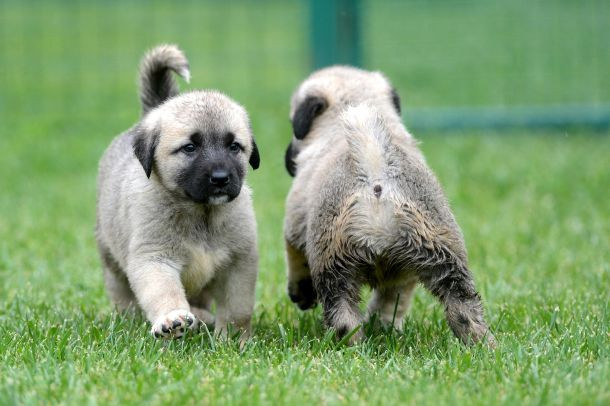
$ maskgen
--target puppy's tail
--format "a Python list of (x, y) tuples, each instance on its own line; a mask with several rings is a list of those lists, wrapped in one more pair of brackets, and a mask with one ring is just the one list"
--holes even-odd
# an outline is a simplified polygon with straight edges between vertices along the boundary
[(190, 74), (188, 62), (183, 52), (176, 45), (159, 45), (148, 52), (143, 58), (140, 65), (140, 98), (142, 106), (142, 113), (145, 114), (150, 110), (156, 107), (168, 99), (178, 94), (179, 90), (176, 82), (169, 71), (173, 71), (180, 76), (188, 83), (190, 79)]
[(360, 105), (348, 107), (341, 115), (341, 122), (346, 134), (347, 141), (351, 158), (355, 165), (357, 179), (372, 181), (377, 181), (384, 178), (384, 173), (387, 167), (386, 156), (391, 143), (387, 128), (382, 117), (378, 113), (375, 108), (367, 104), (360, 104)]

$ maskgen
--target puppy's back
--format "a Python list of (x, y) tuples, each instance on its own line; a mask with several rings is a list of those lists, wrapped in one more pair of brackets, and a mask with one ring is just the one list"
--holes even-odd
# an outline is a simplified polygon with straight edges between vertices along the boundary
[(371, 105), (364, 104), (348, 108), (340, 117), (348, 147), (348, 155), (345, 161), (346, 167), (338, 181), (346, 185), (352, 185), (341, 205), (337, 225), (342, 229), (340, 234), (358, 245), (370, 248), (375, 255), (383, 253), (395, 246), (404, 244), (405, 238), (419, 245), (434, 242), (449, 246), (459, 256), (465, 258), (461, 233), (449, 208), (439, 183), (426, 164), (414, 141), (401, 124), (394, 123), (392, 117), (386, 117)]

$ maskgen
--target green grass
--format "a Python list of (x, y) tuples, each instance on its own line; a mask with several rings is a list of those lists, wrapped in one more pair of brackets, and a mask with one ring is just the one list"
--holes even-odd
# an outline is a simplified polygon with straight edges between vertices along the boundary
[[(610, 206), (608, 202), (610, 137), (581, 130), (552, 133), (417, 134), (429, 163), (440, 179), (466, 237), (473, 272), (485, 303), (487, 317), (498, 340), (498, 350), (462, 347), (448, 330), (440, 306), (425, 292), (419, 289), (402, 335), (371, 331), (368, 341), (350, 348), (340, 346), (322, 329), (320, 309), (305, 314), (295, 309), (286, 296), (281, 232), (284, 200), (290, 181), (283, 168), (283, 150), (289, 139), (288, 95), (307, 72), (305, 3), (288, 2), (222, 3), (79, 2), (6, 1), (0, 4), (0, 374), (0, 404), (190, 403), (276, 404), (339, 403), (606, 404), (610, 403), (609, 321)], [(259, 224), (260, 268), (253, 338), (241, 351), (236, 342), (223, 343), (203, 334), (172, 342), (154, 341), (144, 320), (115, 314), (105, 295), (93, 234), (97, 160), (112, 137), (139, 118), (134, 73), (143, 50), (159, 42), (177, 42), (188, 52), (193, 72), (193, 83), (185, 88), (214, 87), (226, 91), (249, 109), (262, 156), (262, 169), (249, 175)], [(609, 5), (601, 1), (573, 2), (474, 2), (450, 2), (366, 3), (366, 66), (388, 72), (408, 106), (511, 105), (563, 102), (608, 103), (610, 99)]]

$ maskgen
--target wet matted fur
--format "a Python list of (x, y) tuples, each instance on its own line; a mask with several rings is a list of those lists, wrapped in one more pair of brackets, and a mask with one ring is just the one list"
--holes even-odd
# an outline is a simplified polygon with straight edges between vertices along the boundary
[[(152, 49), (144, 58), (140, 67), (142, 119), (129, 130), (115, 138), (102, 157), (99, 168), (96, 236), (103, 266), (107, 290), (112, 301), (119, 309), (140, 308), (152, 324), (152, 332), (156, 337), (181, 337), (188, 328), (193, 329), (202, 321), (224, 334), (233, 325), (249, 334), (258, 264), (255, 221), (250, 188), (243, 182), (249, 163), (255, 170), (259, 164), (259, 154), (253, 138), (247, 113), (239, 104), (217, 91), (194, 91), (179, 95), (172, 71), (189, 80), (188, 63), (183, 53), (175, 46), (164, 45)], [(209, 309), (213, 300), (216, 304), (215, 321)]]
[[(349, 67), (337, 66), (316, 71), (300, 85), (292, 97), (291, 114), (294, 136), (286, 151), (286, 170), (295, 177), (286, 202), (285, 235), (288, 269), (288, 291), (291, 298), (302, 309), (312, 308), (319, 299), (323, 307), (325, 323), (341, 337), (358, 328), (365, 319), (358, 308), (361, 286), (366, 284), (375, 289), (368, 307), (368, 317), (376, 314), (383, 323), (400, 329), (415, 287), (418, 281), (443, 303), (449, 325), (457, 337), (466, 343), (485, 340), (493, 346), (494, 340), (483, 318), (483, 308), (468, 267), (466, 250), (462, 235), (439, 184), (401, 120), (399, 96), (382, 74)], [(351, 343), (363, 337), (359, 329), (351, 338)]]

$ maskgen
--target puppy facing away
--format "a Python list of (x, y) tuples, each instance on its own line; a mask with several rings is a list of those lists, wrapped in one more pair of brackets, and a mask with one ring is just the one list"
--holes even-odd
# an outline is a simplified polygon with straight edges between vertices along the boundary
[[(99, 165), (96, 233), (108, 294), (118, 309), (140, 308), (152, 324), (152, 334), (157, 337), (170, 338), (180, 337), (189, 329), (195, 329), (200, 321), (210, 325), (223, 334), (233, 327), (242, 331), (242, 339), (249, 335), (258, 265), (255, 221), (250, 188), (243, 182), (249, 165), (258, 169), (260, 157), (251, 130), (248, 116), (244, 108), (228, 97), (216, 91), (196, 91), (179, 94), (171, 71), (189, 80), (188, 63), (183, 53), (174, 45), (162, 45), (150, 51), (143, 59), (140, 70), (140, 94), (143, 116), (137, 124), (114, 139), (103, 155)], [(216, 304), (216, 318), (209, 312), (213, 300)]]
[[(401, 120), (399, 98), (389, 82), (382, 74), (349, 67), (337, 66), (316, 71), (300, 85), (292, 97), (291, 114), (294, 136), (286, 152), (285, 160), (288, 172), (295, 177), (287, 199), (284, 229), (288, 269), (288, 292), (291, 299), (303, 310), (314, 307), (318, 300), (322, 303), (325, 323), (341, 338), (359, 327), (364, 319), (359, 309), (361, 285), (369, 285), (375, 290), (368, 306), (368, 317), (376, 315), (383, 324), (400, 329), (417, 283), (421, 284), (444, 304), (448, 325), (464, 344), (484, 340), (493, 346), (494, 340), (483, 318), (483, 308), (468, 267), (466, 250), (462, 235), (439, 184)], [(363, 337), (360, 328), (348, 339), (352, 343)]]

